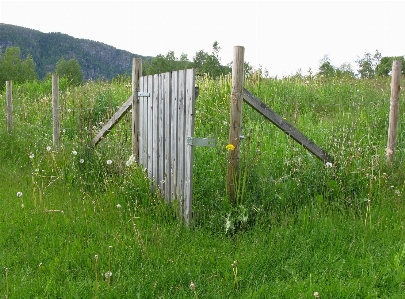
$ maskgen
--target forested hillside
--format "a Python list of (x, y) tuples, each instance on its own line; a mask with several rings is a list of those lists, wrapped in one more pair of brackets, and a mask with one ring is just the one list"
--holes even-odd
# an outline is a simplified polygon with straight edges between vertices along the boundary
[(35, 30), (17, 26), (0, 23), (0, 54), (4, 54), (7, 47), (19, 47), (24, 58), (30, 54), (36, 65), (36, 72), (40, 78), (45, 77), (47, 73), (53, 72), (59, 59), (63, 58), (67, 60), (74, 58), (78, 61), (81, 67), (84, 80), (101, 78), (110, 79), (119, 74), (131, 74), (132, 58), (140, 57), (144, 60), (151, 60), (153, 57), (143, 56), (118, 49), (102, 43), (89, 40), (75, 38), (66, 34), (58, 33), (45, 33)]

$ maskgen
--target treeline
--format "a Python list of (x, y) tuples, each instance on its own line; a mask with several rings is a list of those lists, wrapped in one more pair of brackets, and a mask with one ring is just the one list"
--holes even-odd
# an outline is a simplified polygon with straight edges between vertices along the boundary
[[(21, 52), (19, 47), (8, 47), (5, 52), (4, 55), (0, 56), (0, 90), (4, 89), (6, 81), (13, 81), (13, 83), (23, 83), (27, 81), (31, 81), (38, 80), (38, 75), (35, 70), (35, 63), (31, 55), (29, 55), (24, 59), (21, 58)], [(54, 72), (60, 76), (66, 78), (69, 85), (78, 85), (82, 83), (83, 79), (83, 75), (79, 63), (74, 58), (67, 61), (62, 57), (56, 64)], [(48, 80), (51, 75), (50, 72), (43, 80)]]
[[(182, 53), (179, 58), (176, 58), (174, 52), (170, 51), (165, 55), (159, 54), (150, 61), (144, 61), (143, 66), (143, 75), (149, 75), (191, 68), (196, 69), (196, 73), (199, 75), (207, 74), (214, 78), (223, 75), (231, 73), (231, 65), (222, 65), (219, 55), (221, 49), (218, 42), (216, 40), (212, 46), (212, 52), (210, 53), (201, 50), (197, 52), (191, 62), (188, 58), (186, 54)], [(248, 71), (252, 69), (247, 62), (245, 66)]]
[[(191, 68), (195, 68), (198, 75), (205, 74), (215, 78), (221, 75), (229, 74), (231, 71), (231, 64), (225, 66), (221, 64), (219, 53), (221, 49), (218, 42), (216, 40), (212, 46), (212, 52), (210, 53), (201, 50), (196, 53), (192, 60), (189, 60), (186, 54), (182, 53), (179, 59), (176, 57), (174, 52), (170, 51), (165, 55), (160, 54), (153, 58), (143, 60), (143, 75), (150, 75), (172, 71)], [(21, 83), (28, 81), (37, 80), (39, 77), (36, 71), (36, 65), (32, 57), (29, 53), (26, 58), (22, 58), (21, 52), (19, 47), (8, 47), (3, 55), (0, 55), (0, 90), (4, 88), (5, 82), (10, 80), (16, 83)], [(69, 85), (77, 85), (83, 82), (83, 73), (79, 63), (74, 57), (66, 61), (62, 56), (57, 63), (53, 71), (61, 77), (65, 77)], [(245, 72), (251, 72), (252, 68), (248, 63), (245, 63)], [(45, 76), (45, 80), (50, 77), (51, 72)], [(121, 74), (125, 77), (129, 75)]]
[[(221, 48), (216, 40), (212, 46), (212, 52), (210, 53), (201, 50), (196, 53), (192, 60), (189, 60), (186, 54), (182, 53), (178, 59), (173, 51), (169, 51), (166, 55), (160, 54), (153, 58), (147, 58), (143, 60), (143, 75), (150, 75), (172, 71), (191, 68), (196, 69), (197, 75), (208, 75), (213, 78), (231, 73), (231, 63), (222, 66), (219, 54)], [(338, 67), (333, 66), (327, 54), (320, 62), (319, 70), (314, 76), (327, 78), (332, 77), (341, 77), (345, 76), (361, 78), (372, 78), (380, 76), (387, 76), (391, 74), (393, 60), (402, 60), (402, 72), (405, 76), (405, 61), (404, 56), (392, 57), (383, 57), (377, 49), (375, 54), (365, 53), (363, 57), (356, 60), (357, 66), (357, 72), (354, 71), (351, 65), (346, 63)], [(38, 80), (39, 76), (36, 72), (36, 65), (34, 60), (30, 54), (23, 58), (19, 47), (8, 47), (4, 53), (0, 55), (0, 90), (4, 90), (5, 82), (10, 80), (17, 84), (27, 81)], [(72, 85), (80, 85), (83, 81), (83, 73), (79, 63), (74, 57), (66, 61), (62, 56), (55, 66), (53, 72), (66, 79), (67, 84)], [(244, 70), (246, 75), (252, 75), (253, 69), (248, 62), (245, 62)], [(114, 77), (121, 79), (126, 78), (129, 74), (124, 74)], [(51, 73), (48, 73), (44, 80), (49, 79)], [(262, 75), (262, 69), (255, 71)], [(299, 71), (296, 75), (301, 75)], [(311, 69), (309, 74), (312, 75)]]
[(387, 57), (389, 56), (382, 57), (381, 53), (377, 49), (374, 54), (368, 52), (364, 53), (364, 57), (356, 59), (357, 69), (357, 73), (353, 70), (350, 64), (345, 63), (338, 67), (333, 66), (328, 56), (326, 54), (320, 62), (319, 71), (317, 74), (318, 76), (327, 77), (341, 77), (345, 76), (365, 78), (371, 78), (385, 76), (389, 76), (392, 70), (392, 65), (394, 60), (398, 60), (402, 61), (402, 74), (405, 75), (405, 60), (404, 56)]

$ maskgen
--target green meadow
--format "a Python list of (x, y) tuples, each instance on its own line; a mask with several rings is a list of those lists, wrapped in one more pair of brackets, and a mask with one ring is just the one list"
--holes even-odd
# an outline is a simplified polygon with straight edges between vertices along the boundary
[(404, 104), (401, 100), (395, 160), (390, 165), (386, 161), (391, 78), (387, 77), (374, 79), (335, 78), (325, 79), (298, 75), (281, 79), (253, 76), (245, 79), (245, 87), (332, 156), (334, 161), (327, 165), (307, 151), (246, 104), (243, 109), (240, 173), (237, 192), (240, 200), (238, 205), (231, 205), (226, 194), (226, 186), (231, 78), (226, 76), (215, 80), (198, 76), (199, 95), (196, 102), (195, 136), (216, 138), (216, 147), (196, 147), (194, 151), (193, 218), (189, 226), (184, 225), (175, 206), (165, 203), (157, 192), (152, 192), (144, 169), (131, 162), (131, 114), (126, 115), (96, 148), (90, 146), (91, 138), (131, 94), (130, 78), (121, 77), (109, 82), (88, 82), (75, 88), (60, 80), (61, 141), (59, 148), (52, 145), (52, 90), (50, 80), (13, 85), (13, 131), (7, 132), (5, 90), (0, 96), (2, 102), (0, 134), (0, 298), (403, 298), (405, 290), (405, 238), (404, 177), (405, 161)]

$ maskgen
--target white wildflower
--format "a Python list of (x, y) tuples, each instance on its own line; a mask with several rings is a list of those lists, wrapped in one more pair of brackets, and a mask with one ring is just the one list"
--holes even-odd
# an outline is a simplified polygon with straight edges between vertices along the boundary
[(49, 146), (47, 146), (46, 149), (48, 152), (51, 151), (51, 147)]
[(128, 166), (128, 167), (134, 163), (135, 161), (135, 156), (133, 155), (132, 154), (126, 162), (126, 166)]
[(330, 168), (334, 165), (330, 162), (326, 162), (325, 166), (326, 168)]
[(73, 150), (72, 153), (72, 155), (76, 156), (77, 155), (77, 151)]
[(32, 159), (34, 158), (34, 154), (32, 153), (30, 153), (29, 158)]
[(83, 164), (81, 163), (84, 163), (84, 159), (80, 159), (79, 162), (79, 163)]
[(23, 195), (21, 191), (20, 191), (18, 192), (17, 193), (17, 197), (22, 197), (22, 195)]
[(116, 206), (117, 209), (120, 209), (121, 207), (120, 203), (119, 205), (118, 203)]
[(106, 279), (108, 279), (112, 276), (112, 272), (110, 271), (109, 271), (104, 274)]
[(106, 161), (107, 165), (108, 165), (112, 164), (112, 160), (108, 160)]

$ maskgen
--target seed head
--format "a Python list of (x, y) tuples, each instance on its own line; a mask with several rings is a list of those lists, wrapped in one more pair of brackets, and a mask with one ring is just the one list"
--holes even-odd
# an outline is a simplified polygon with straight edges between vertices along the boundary
[(193, 281), (191, 281), (190, 286), (189, 286), (192, 291), (195, 291), (195, 283), (194, 285)]

